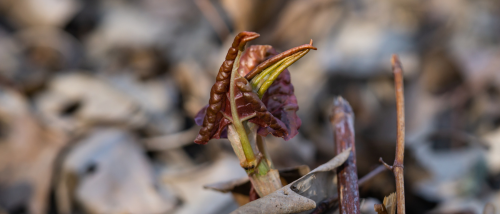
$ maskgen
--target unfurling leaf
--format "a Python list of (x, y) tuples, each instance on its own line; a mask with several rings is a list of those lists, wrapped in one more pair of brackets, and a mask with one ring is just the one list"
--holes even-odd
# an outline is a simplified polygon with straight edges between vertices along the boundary
[[(216, 78), (216, 83), (211, 87), (210, 98), (208, 106), (201, 110), (205, 113), (200, 112), (197, 116), (203, 116), (203, 120), (202, 127), (197, 137), (194, 142), (200, 144), (206, 144), (215, 135), (220, 137), (221, 131), (228, 125), (227, 121), (221, 121), (223, 118), (222, 112), (224, 111), (227, 98), (227, 93), (229, 90), (230, 78), (233, 65), (239, 51), (243, 49), (247, 42), (256, 38), (260, 35), (253, 32), (240, 32), (235, 38), (230, 49), (229, 49), (225, 59), (219, 70), (218, 74)], [(225, 127), (220, 128), (221, 124)], [(195, 119), (195, 121), (199, 121), (199, 119)]]
[[(211, 139), (225, 138), (227, 135), (227, 126), (232, 123), (232, 117), (229, 99), (229, 83), (231, 78), (234, 78), (235, 83), (235, 100), (238, 116), (241, 121), (248, 121), (259, 125), (258, 134), (265, 136), (270, 133), (277, 137), (282, 137), (286, 140), (293, 138), (298, 132), (301, 122), (296, 113), (298, 109), (297, 101), (294, 93), (294, 89), (290, 81), (290, 74), (287, 68), (291, 63), (286, 66), (281, 66), (281, 70), (273, 70), (275, 77), (263, 76), (259, 78), (269, 83), (268, 88), (262, 92), (262, 98), (256, 93), (256, 89), (251, 85), (249, 77), (254, 77), (267, 68), (288, 57), (295, 57), (295, 61), (302, 56), (310, 49), (316, 49), (311, 43), (294, 48), (279, 54), (270, 45), (253, 45), (246, 49), (241, 55), (239, 61), (238, 74), (235, 78), (230, 76), (233, 65), (237, 57), (238, 50), (243, 51), (242, 42), (246, 42), (250, 40), (254, 38), (255, 33), (245, 32), (238, 34), (229, 51), (217, 77), (217, 81), (212, 88), (209, 105), (205, 106), (195, 117), (195, 122), (202, 127), (194, 143), (205, 144)], [(275, 66), (275, 68), (280, 67), (281, 63)], [(245, 39), (246, 36), (251, 39)]]

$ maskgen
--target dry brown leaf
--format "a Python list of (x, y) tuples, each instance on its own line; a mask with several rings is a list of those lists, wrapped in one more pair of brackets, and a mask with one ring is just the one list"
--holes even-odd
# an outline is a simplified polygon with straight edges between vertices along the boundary
[(309, 173), (286, 186), (264, 197), (249, 203), (232, 212), (232, 214), (253, 213), (283, 214), (290, 213), (305, 213), (315, 208), (317, 203), (337, 193), (337, 185), (334, 177), (336, 176), (335, 169), (344, 163), (349, 156), (351, 150), (349, 149), (338, 155), (328, 162), (320, 166)]
[[(248, 176), (246, 176), (241, 178), (220, 182), (204, 185), (204, 188), (224, 193), (231, 192), (236, 202), (241, 206), (251, 201), (249, 197), (251, 190), (250, 191), (251, 186), (250, 181)], [(302, 165), (293, 167), (281, 169), (279, 171), (281, 181), (284, 186), (294, 181), (310, 172), (310, 168), (306, 165)]]
[(396, 192), (395, 192), (393, 193), (392, 193), (388, 196), (384, 197), (383, 204), (375, 204), (374, 207), (375, 211), (379, 214), (396, 214)]
[(392, 193), (388, 196), (384, 197), (383, 204), (387, 211), (387, 214), (395, 214), (396, 212), (396, 192)]
[(177, 198), (157, 182), (153, 176), (153, 169), (144, 154), (143, 148), (138, 145), (133, 136), (122, 130), (111, 128), (103, 128), (94, 130), (79, 142), (75, 142), (75, 145), (64, 158), (58, 178), (56, 192), (58, 213), (75, 213), (75, 209), (81, 209), (89, 214), (104, 213), (165, 213), (174, 209), (177, 205)]
[(5, 213), (12, 213), (16, 210), (25, 209), (27, 213), (40, 214), (47, 213), (47, 209), (54, 163), (58, 154), (67, 142), (63, 134), (45, 126), (36, 119), (30, 110), (27, 102), (22, 95), (12, 90), (0, 87), (0, 129), (1, 133), (0, 138), (0, 202), (5, 210)]

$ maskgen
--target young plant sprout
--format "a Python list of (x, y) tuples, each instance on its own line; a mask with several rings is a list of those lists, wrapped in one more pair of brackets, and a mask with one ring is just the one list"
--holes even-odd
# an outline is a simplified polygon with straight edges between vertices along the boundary
[(274, 167), (269, 156), (266, 152), (263, 136), (271, 135), (289, 140), (297, 134), (302, 121), (295, 115), (298, 108), (293, 86), (290, 81), (290, 74), (287, 68), (306, 54), (312, 49), (316, 50), (311, 43), (296, 47), (279, 54), (270, 45), (255, 45), (245, 48), (247, 42), (259, 37), (259, 34), (252, 32), (241, 32), (236, 36), (216, 77), (216, 81), (211, 90), (209, 104), (202, 109), (195, 117), (196, 123), (202, 127), (194, 142), (198, 144), (205, 144), (211, 139), (228, 138), (242, 166), (246, 171), (257, 193), (261, 197), (273, 192), (282, 187), (278, 172)]

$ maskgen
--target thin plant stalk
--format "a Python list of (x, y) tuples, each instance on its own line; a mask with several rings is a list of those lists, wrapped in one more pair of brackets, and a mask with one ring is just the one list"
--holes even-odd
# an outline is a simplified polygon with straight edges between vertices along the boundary
[(248, 130), (247, 134), (249, 142), (251, 145), (251, 150), (253, 154), (255, 154), (257, 166), (249, 166), (244, 164), (248, 164), (242, 148), (240, 138), (233, 125), (228, 126), (228, 138), (236, 154), (240, 161), (241, 166), (245, 169), (255, 190), (260, 197), (263, 197), (281, 188), (282, 186), (278, 171), (274, 168), (271, 160), (268, 156), (264, 146), (263, 138), (256, 133), (255, 129), (259, 127), (246, 121), (242, 125), (247, 126)]
[(395, 82), (397, 117), (397, 134), (396, 157), (393, 165), (393, 169), (396, 180), (397, 202), (397, 214), (405, 214), (405, 202), (404, 179), (404, 173), (403, 169), (404, 159), (405, 133), (405, 125), (404, 102), (403, 79), (403, 72), (401, 64), (397, 55), (393, 55), (391, 61), (395, 78)]
[(233, 66), (230, 83), (230, 105), (233, 123), (235, 129), (239, 136), (243, 151), (246, 158), (247, 163), (253, 163), (256, 159), (246, 133), (246, 131), (239, 117), (235, 100), (235, 76), (240, 74), (238, 72), (240, 58), (241, 58), (242, 51), (238, 51), (237, 57)]
[(388, 169), (392, 170), (395, 176), (396, 184), (397, 210), (397, 214), (405, 214), (405, 202), (404, 179), (404, 157), (405, 135), (405, 125), (404, 104), (403, 75), (403, 71), (401, 63), (397, 55), (393, 55), (391, 60), (392, 68), (394, 74), (395, 88), (396, 105), (397, 115), (397, 135), (396, 154), (394, 164), (391, 166), (386, 163), (380, 157), (379, 161), (385, 165)]
[[(232, 116), (232, 127), (227, 131), (235, 131), (238, 137), (232, 137), (233, 141), (237, 139), (237, 142), (230, 142), (233, 144), (233, 148), (238, 147), (238, 149), (235, 149), (235, 153), (243, 151), (244, 160), (240, 159), (240, 163), (247, 173), (257, 193), (262, 197), (277, 190), (282, 187), (277, 170), (270, 169), (271, 162), (257, 150), (257, 139), (258, 139), (256, 130), (251, 130), (247, 121), (242, 122), (239, 117), (235, 100), (235, 92), (236, 86), (235, 80), (239, 75), (238, 69), (239, 67), (239, 62), (242, 51), (238, 51), (234, 66), (233, 66), (230, 83), (230, 89), (229, 93), (230, 99), (230, 104)], [(253, 142), (250, 142), (249, 137), (250, 133), (252, 136)], [(234, 132), (230, 134), (234, 136)], [(243, 158), (240, 154), (239, 158)]]

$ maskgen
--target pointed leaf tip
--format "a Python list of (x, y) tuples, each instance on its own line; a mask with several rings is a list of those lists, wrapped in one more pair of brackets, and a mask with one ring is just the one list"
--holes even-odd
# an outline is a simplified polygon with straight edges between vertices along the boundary
[(305, 44), (288, 50), (276, 55), (271, 58), (266, 60), (261, 63), (245, 76), (246, 80), (251, 80), (256, 76), (262, 72), (264, 70), (278, 62), (285, 58), (293, 55), (299, 52), (310, 49), (317, 50), (317, 48), (313, 46), (312, 45), (312, 41), (311, 39), (310, 44)]

